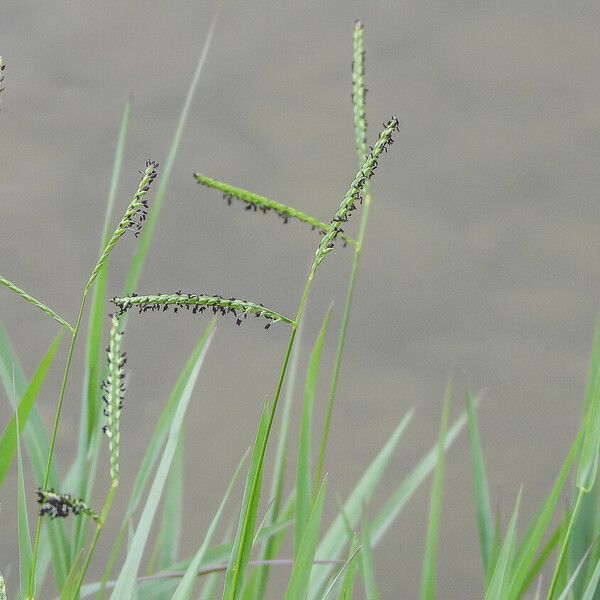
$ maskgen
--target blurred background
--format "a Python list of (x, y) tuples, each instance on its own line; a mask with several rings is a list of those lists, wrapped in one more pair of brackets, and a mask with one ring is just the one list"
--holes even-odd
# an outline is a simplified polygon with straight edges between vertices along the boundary
[[(436, 439), (445, 383), (454, 374), (454, 416), (463, 412), (466, 384), (483, 396), (478, 412), (492, 498), (504, 527), (522, 483), (522, 523), (531, 516), (557, 474), (579, 422), (593, 332), (600, 305), (600, 8), (596, 2), (382, 2), (223, 2), (213, 43), (186, 128), (139, 291), (195, 290), (258, 300), (293, 315), (319, 235), (299, 224), (225, 205), (218, 192), (196, 186), (191, 174), (196, 170), (289, 204), (328, 222), (356, 170), (350, 94), (353, 22), (359, 17), (365, 24), (367, 103), (371, 144), (388, 116), (399, 115), (402, 130), (373, 181), (373, 205), (353, 308), (330, 445), (328, 519), (336, 508), (335, 495), (344, 498), (405, 412), (414, 405), (417, 412), (373, 502), (372, 513)], [(73, 321), (82, 289), (96, 260), (118, 129), (124, 104), (131, 94), (133, 113), (113, 223), (126, 206), (146, 157), (163, 163), (216, 3), (185, 0), (176, 2), (4, 2), (0, 8), (0, 51), (7, 63), (0, 119), (0, 272)], [(238, 460), (253, 440), (264, 397), (272, 394), (288, 334), (283, 325), (265, 332), (257, 321), (238, 328), (230, 318), (220, 322), (188, 415), (182, 556), (197, 548)], [(125, 342), (131, 375), (122, 425), (122, 486), (114, 512), (119, 513), (158, 414), (207, 319), (169, 315), (130, 318)], [(483, 589), (467, 438), (463, 435), (448, 454), (440, 538), (439, 598), (479, 598)], [(430, 486), (429, 480), (405, 509), (375, 553), (377, 580), (385, 597), (418, 597)], [(340, 248), (324, 264), (307, 311), (304, 346), (312, 345), (329, 302), (335, 301), (314, 422), (321, 424), (352, 253)], [(0, 289), (0, 315), (30, 376), (58, 330), (52, 320)], [(58, 467), (64, 476), (76, 449), (81, 383), (81, 352), (69, 387), (58, 445)], [(14, 477), (2, 490), (0, 570), (17, 572)], [(66, 351), (65, 343), (37, 404), (48, 423), (53, 413)], [(113, 254), (109, 293), (118, 294), (136, 242), (129, 235)], [(272, 599), (281, 597), (287, 573), (274, 580)], [(290, 451), (296, 453), (299, 411), (295, 409)], [(12, 414), (7, 400), (0, 401), (1, 428)], [(108, 475), (102, 472), (95, 495), (103, 499)], [(105, 551), (114, 531), (108, 528), (101, 551)], [(90, 576), (96, 577), (103, 563), (96, 560)]]

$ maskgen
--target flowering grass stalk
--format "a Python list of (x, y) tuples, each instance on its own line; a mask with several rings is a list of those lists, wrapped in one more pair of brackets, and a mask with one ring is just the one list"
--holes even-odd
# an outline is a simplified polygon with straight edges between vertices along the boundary
[[(155, 169), (158, 164), (151, 161), (146, 161), (146, 168), (142, 173), (142, 179), (123, 217), (105, 248), (101, 254), (84, 289), (76, 322), (72, 330), (68, 352), (51, 433), (48, 455), (42, 487), (42, 491), (46, 491), (48, 486), (59, 424), (75, 346), (82, 319), (88, 293), (102, 268), (117, 243), (127, 230), (133, 228), (138, 235), (144, 221), (147, 208), (147, 201), (144, 197), (149, 190), (150, 185), (156, 177)], [(33, 562), (30, 577), (28, 592), (29, 597), (33, 598), (35, 594), (35, 576), (42, 524), (42, 517), (38, 516), (33, 553)]]
[(26, 301), (34, 306), (52, 318), (71, 333), (73, 333), (74, 329), (66, 320), (53, 310), (7, 279), (0, 275), (0, 284), (16, 294)]
[[(363, 246), (371, 202), (371, 196), (367, 180), (364, 189), (364, 198), (358, 237), (355, 246), (352, 267), (344, 304), (340, 331), (328, 397), (327, 407), (316, 471), (314, 487), (314, 495), (318, 490), (318, 483), (322, 477), (334, 403), (345, 344), (351, 306), (352, 304), (358, 269)], [(359, 163), (364, 161), (368, 151), (367, 141), (366, 91), (364, 77), (364, 63), (365, 55), (363, 43), (363, 35), (364, 29), (361, 21), (356, 21), (354, 29), (352, 75), (353, 88), (352, 95), (354, 118), (355, 139)]]
[[(309, 215), (290, 206), (269, 199), (265, 197), (206, 176), (196, 172), (194, 176), (198, 184), (221, 191), (229, 206), (234, 198), (246, 204), (246, 210), (260, 211), (264, 213), (272, 211), (280, 217), (286, 225), (290, 219), (295, 219), (308, 225), (314, 230), (318, 230), (321, 234), (325, 234), (328, 228), (327, 224), (316, 219)], [(357, 241), (344, 234), (340, 234), (345, 243), (355, 245)]]
[(135, 294), (122, 298), (115, 298), (111, 300), (119, 309), (121, 315), (132, 308), (137, 308), (140, 314), (148, 312), (166, 312), (171, 306), (175, 314), (183, 308), (195, 314), (201, 314), (207, 309), (211, 310), (215, 315), (219, 314), (223, 316), (230, 314), (236, 317), (236, 324), (240, 325), (249, 314), (266, 319), (265, 329), (269, 329), (272, 323), (284, 322), (288, 324), (293, 324), (293, 320), (261, 304), (234, 298), (225, 298), (218, 296), (177, 292), (173, 294), (141, 295)]

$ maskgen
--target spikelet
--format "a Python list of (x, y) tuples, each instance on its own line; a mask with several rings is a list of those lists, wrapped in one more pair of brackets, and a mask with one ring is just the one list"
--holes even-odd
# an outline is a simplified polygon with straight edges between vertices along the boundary
[(394, 142), (392, 134), (400, 129), (397, 117), (392, 117), (384, 126), (377, 142), (371, 150), (356, 175), (351, 185), (334, 216), (328, 229), (321, 241), (315, 253), (315, 260), (311, 269), (312, 275), (324, 259), (333, 249), (336, 238), (342, 234), (341, 224), (348, 221), (353, 211), (357, 210), (357, 204), (362, 203), (364, 189), (367, 182), (373, 175), (378, 165), (378, 160), (382, 153)]
[(107, 350), (108, 363), (106, 380), (102, 384), (104, 407), (103, 411), (108, 421), (103, 427), (103, 431), (109, 439), (110, 473), (113, 484), (118, 484), (119, 480), (120, 430), (120, 418), (123, 405), (125, 390), (124, 384), (126, 356), (121, 350), (121, 340), (123, 333), (120, 329), (119, 319), (111, 314), (112, 325)]
[(71, 514), (78, 516), (83, 514), (89, 517), (95, 521), (100, 522), (100, 516), (95, 512), (81, 499), (74, 499), (69, 493), (57, 493), (52, 489), (45, 491), (38, 487), (37, 496), (37, 501), (40, 506), (40, 516), (48, 515), (51, 519), (62, 518), (66, 518)]
[(5, 69), (5, 62), (2, 56), (0, 56), (0, 93), (4, 91), (4, 87), (2, 85), (4, 80), (4, 76), (3, 72)]
[[(279, 216), (284, 224), (288, 223), (290, 219), (295, 219), (309, 225), (311, 229), (316, 230), (323, 234), (327, 231), (328, 225), (288, 205), (283, 204), (244, 189), (236, 187), (231, 185), (195, 172), (194, 176), (198, 184), (221, 191), (229, 206), (234, 198), (246, 205), (246, 210), (265, 213), (272, 211)], [(344, 246), (348, 243), (355, 245), (356, 241), (342, 233), (341, 237), (344, 241)]]
[(356, 21), (355, 24), (353, 42), (354, 55), (352, 66), (352, 80), (353, 84), (352, 99), (354, 114), (355, 136), (357, 152), (361, 163), (365, 160), (368, 151), (367, 144), (366, 91), (364, 80), (364, 62), (365, 55), (363, 47), (363, 25), (361, 21)]
[(4, 286), (43, 312), (51, 317), (63, 327), (73, 333), (73, 327), (68, 323), (59, 315), (53, 310), (10, 281), (0, 275), (0, 285)]
[(148, 205), (146, 195), (157, 176), (157, 171), (158, 163), (148, 160), (145, 169), (140, 171), (142, 178), (134, 195), (125, 213), (118, 226), (102, 253), (86, 285), (86, 291), (90, 288), (109, 256), (114, 247), (127, 230), (133, 230), (136, 237), (138, 236), (147, 217)]
[(240, 325), (248, 315), (265, 318), (267, 322), (264, 329), (269, 329), (272, 324), (279, 322), (293, 324), (293, 320), (273, 310), (256, 303), (234, 298), (225, 298), (215, 295), (183, 293), (180, 291), (174, 294), (144, 295), (133, 294), (127, 297), (115, 298), (111, 300), (120, 310), (119, 314), (123, 314), (132, 308), (137, 306), (139, 313), (154, 312), (165, 312), (172, 306), (175, 313), (183, 309), (190, 311), (194, 314), (202, 314), (206, 309), (211, 310), (215, 315), (219, 314), (224, 316), (230, 314), (236, 318), (236, 324)]

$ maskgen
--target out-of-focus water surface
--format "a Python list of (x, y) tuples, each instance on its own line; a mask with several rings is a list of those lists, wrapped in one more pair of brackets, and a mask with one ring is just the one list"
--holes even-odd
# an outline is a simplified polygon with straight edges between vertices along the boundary
[[(365, 21), (370, 141), (391, 114), (399, 115), (402, 130), (373, 181), (374, 202), (360, 271), (327, 463), (330, 481), (327, 520), (357, 479), (405, 412), (415, 405), (417, 412), (370, 508), (372, 515), (436, 438), (444, 386), (450, 373), (455, 376), (454, 416), (463, 410), (465, 382), (484, 394), (479, 415), (493, 502), (505, 523), (523, 483), (523, 518), (530, 518), (557, 473), (577, 428), (594, 325), (600, 305), (600, 8), (594, 2), (373, 2), (223, 2), (214, 41), (193, 105), (139, 291), (193, 290), (257, 299), (293, 315), (319, 237), (304, 226), (226, 206), (217, 193), (197, 186), (190, 175), (195, 169), (292, 205), (328, 221), (356, 170), (350, 98), (352, 27), (356, 17)], [(73, 321), (81, 289), (96, 259), (119, 122), (124, 104), (131, 93), (133, 114), (113, 223), (126, 205), (146, 157), (163, 162), (215, 6), (210, 2), (130, 2), (5, 2), (0, 9), (0, 52), (8, 62), (0, 116), (0, 271)], [(288, 334), (282, 325), (267, 332), (254, 320), (238, 329), (230, 319), (220, 321), (186, 423), (186, 486), (181, 555), (189, 555), (199, 544), (237, 461), (253, 438), (263, 399), (272, 393)], [(132, 478), (160, 410), (206, 319), (171, 315), (130, 318), (126, 338), (130, 375), (122, 426), (122, 485), (114, 512), (123, 508)], [(439, 551), (439, 598), (479, 598), (482, 586), (468, 448), (464, 435), (448, 455)], [(430, 482), (405, 508), (375, 553), (377, 579), (385, 598), (418, 596)], [(305, 342), (311, 345), (329, 303), (334, 300), (333, 323), (326, 347), (315, 420), (322, 418), (352, 251), (339, 249), (323, 265), (308, 309)], [(55, 323), (0, 289), (0, 315), (30, 375), (56, 333)], [(15, 478), (2, 489), (0, 568), (13, 590), (17, 580)], [(81, 342), (58, 440), (59, 469), (65, 475), (76, 447), (81, 389)], [(49, 423), (54, 410), (65, 351), (63, 347), (37, 405)], [(114, 252), (109, 290), (118, 293), (136, 243), (131, 235)], [(108, 476), (105, 460), (93, 501), (101, 504)], [(287, 575), (283, 570), (270, 597), (281, 598)], [(297, 448), (299, 411), (295, 409), (290, 451)], [(5, 398), (0, 403), (2, 428), (11, 414)], [(112, 525), (100, 543), (103, 553), (115, 532)], [(96, 560), (89, 577), (97, 577), (103, 563)]]

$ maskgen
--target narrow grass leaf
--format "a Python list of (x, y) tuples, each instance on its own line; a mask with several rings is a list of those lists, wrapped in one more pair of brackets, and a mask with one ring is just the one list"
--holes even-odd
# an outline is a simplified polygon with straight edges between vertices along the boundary
[[(588, 386), (589, 398), (586, 415), (586, 428), (578, 467), (576, 484), (579, 489), (585, 491), (590, 491), (594, 484), (598, 467), (598, 453), (600, 445), (600, 354), (594, 350), (590, 378), (590, 382)], [(596, 327), (596, 333), (595, 350), (600, 344), (600, 326)]]
[[(157, 539), (157, 556), (156, 569), (160, 570), (167, 567), (176, 561), (181, 532), (182, 520), (183, 476), (184, 470), (183, 459), (184, 436), (182, 431), (179, 438), (172, 466), (167, 481), (163, 506), (161, 525)], [(154, 567), (150, 572), (155, 571)]]
[[(162, 411), (149, 442), (139, 468), (125, 512), (120, 530), (117, 535), (104, 570), (102, 581), (106, 583), (109, 579), (126, 534), (128, 523), (138, 507), (142, 498), (147, 484), (154, 470), (177, 408), (181, 400), (181, 396), (196, 364), (203, 352), (208, 340), (216, 325), (216, 320), (212, 319), (203, 332), (180, 375), (168, 400)], [(97, 600), (103, 598), (104, 589), (102, 586), (98, 593)]]
[[(325, 534), (317, 550), (317, 558), (324, 559), (335, 559), (339, 557), (344, 548), (347, 537), (344, 513), (352, 526), (356, 527), (360, 517), (363, 505), (368, 503), (374, 493), (405, 430), (415, 410), (411, 409), (402, 419), (387, 442), (371, 463), (344, 503), (343, 510), (337, 516)], [(331, 572), (331, 565), (315, 565), (312, 574), (309, 594), (310, 598), (321, 597), (320, 593)]]
[(516, 503), (507, 531), (506, 535), (485, 596), (485, 600), (505, 600), (508, 589), (507, 582), (510, 576), (510, 562), (516, 536), (517, 520), (522, 489), (519, 493)]
[(467, 409), (470, 446), (471, 452), (473, 479), (475, 491), (475, 501), (476, 505), (481, 554), (485, 579), (487, 582), (494, 536), (494, 529), (488, 489), (476, 415), (471, 392), (467, 389)]
[[(50, 563), (50, 553), (46, 549), (50, 547), (55, 578), (59, 588), (63, 585), (69, 571), (70, 563), (70, 549), (64, 522), (60, 519), (48, 523), (42, 532), (41, 545), (42, 552), (39, 554), (37, 574), (38, 585), (42, 582), (45, 571)], [(43, 482), (49, 448), (47, 434), (35, 404), (32, 409), (27, 423), (23, 429), (23, 437), (32, 467), (36, 485), (41, 486)], [(12, 398), (12, 374), (14, 365), (14, 378), (17, 395), (22, 397), (26, 392), (28, 385), (5, 329), (0, 323), (0, 377), (8, 398)], [(59, 488), (54, 462), (52, 462), (49, 482), (52, 487)]]
[[(244, 600), (251, 600), (264, 597), (267, 583), (267, 574), (271, 565), (267, 564), (258, 566), (254, 568), (251, 574), (247, 579), (242, 598)], [(260, 559), (262, 560), (272, 560), (277, 557), (282, 544), (287, 532), (287, 528), (282, 528), (280, 531), (265, 539), (264, 548), (268, 547), (270, 559)], [(296, 496), (295, 488), (289, 496), (279, 514), (280, 521), (285, 522), (294, 523)], [(255, 542), (260, 541), (262, 530), (257, 531)], [(271, 525), (265, 525), (265, 527), (271, 527)]]
[(600, 578), (600, 558), (596, 563), (591, 576), (587, 580), (585, 588), (580, 600), (595, 600), (596, 592)]
[[(436, 444), (423, 458), (404, 480), (388, 500), (372, 522), (371, 529), (372, 543), (376, 546), (411, 497), (435, 467), (437, 462), (438, 445)], [(448, 450), (466, 423), (468, 417), (464, 414), (456, 420), (446, 434), (445, 450)]]
[(574, 584), (577, 579), (582, 568), (598, 539), (598, 536), (596, 536), (592, 543), (588, 548), (575, 568), (567, 584), (558, 599), (559, 600), (567, 600), (571, 595)]
[(60, 591), (60, 600), (73, 600), (77, 598), (77, 590), (79, 578), (81, 571), (84, 551), (82, 550), (77, 555), (75, 559), (72, 563), (70, 571), (64, 585)]
[(542, 582), (542, 576), (540, 575), (538, 579), (538, 583), (536, 589), (534, 600), (540, 600), (541, 596)]
[(236, 600), (242, 597), (252, 547), (262, 479), (262, 465), (261, 456), (267, 441), (267, 437), (269, 417), (269, 405), (265, 403), (256, 437), (246, 481), (238, 525), (227, 569), (223, 594), (223, 600)]
[[(225, 542), (209, 548), (208, 548), (198, 570), (207, 569), (218, 564), (226, 563), (231, 554), (233, 542)], [(102, 589), (112, 589), (117, 582), (113, 580), (89, 582), (81, 588), (81, 598), (88, 597), (91, 595), (99, 593)], [(281, 531), (289, 529), (293, 523), (292, 519), (287, 519), (271, 526), (265, 527), (258, 537), (258, 541), (262, 542), (272, 536), (280, 534)], [(191, 559), (185, 559), (177, 562), (166, 569), (155, 574), (159, 576), (176, 571), (186, 570), (189, 566)], [(149, 582), (145, 582), (138, 585), (141, 591), (143, 586), (156, 585), (156, 579)], [(125, 529), (125, 534), (127, 536), (128, 524)]]
[[(516, 598), (522, 598), (526, 590), (530, 587), (541, 572), (543, 568), (554, 551), (558, 543), (561, 539), (562, 531), (562, 527), (560, 526), (553, 532), (535, 560), (529, 567), (528, 572), (521, 588), (521, 592), (517, 593)], [(516, 559), (513, 559), (513, 565), (517, 565)]]
[(352, 596), (356, 571), (356, 560), (359, 555), (361, 548), (358, 542), (358, 536), (354, 534), (348, 557), (344, 564), (333, 579), (323, 595), (323, 600), (330, 600), (336, 597), (340, 600), (350, 600)]
[(324, 479), (314, 501), (312, 509), (308, 519), (302, 539), (295, 558), (291, 576), (285, 596), (285, 600), (304, 600), (307, 595), (309, 582), (317, 545), (326, 490), (326, 479)]
[[(591, 544), (595, 533), (595, 527), (590, 527), (590, 523), (598, 523), (599, 516), (598, 511), (598, 496), (599, 486), (596, 480), (593, 489), (582, 499), (580, 509), (575, 521), (569, 545), (569, 565), (576, 565)], [(591, 360), (591, 367), (589, 371), (584, 402), (584, 409), (583, 414), (587, 415), (594, 396), (595, 382), (595, 374), (600, 363), (600, 335), (596, 335), (593, 346)], [(588, 562), (588, 577), (600, 553), (600, 548), (596, 545)], [(580, 578), (575, 583), (574, 592), (575, 596), (582, 596), (586, 578)]]
[(366, 515), (366, 510), (363, 510), (361, 518), (360, 543), (360, 559), (359, 563), (367, 600), (381, 600), (381, 596), (376, 584), (374, 572), (372, 550), (369, 525)]
[(135, 582), (142, 557), (168, 474), (175, 453), (180, 432), (182, 428), (185, 415), (197, 378), (213, 335), (211, 333), (186, 383), (172, 421), (167, 442), (153, 482), (151, 487), (129, 551), (112, 594), (113, 600), (124, 600), (129, 598), (133, 592)]
[(217, 16), (216, 13), (210, 26), (185, 100), (182, 108), (164, 166), (162, 175), (154, 201), (148, 215), (148, 220), (143, 230), (134, 256), (132, 260), (124, 288), (124, 295), (129, 294), (136, 290), (153, 236), (158, 218), (170, 180), (171, 174), (187, 119), (203, 68), (206, 62), (216, 26)]
[(11, 399), (16, 423), (15, 432), (18, 469), (18, 530), (19, 552), (19, 568), (21, 597), (26, 598), (33, 563), (31, 537), (30, 534), (27, 510), (27, 498), (21, 449), (21, 437), (20, 433), (21, 429), (17, 405), (16, 388), (14, 370), (13, 365), (13, 391)]
[(236, 469), (218, 509), (209, 527), (201, 546), (188, 567), (171, 600), (187, 600), (191, 597), (197, 578), (197, 574), (203, 559), (211, 542), (215, 531), (219, 523), (226, 503), (241, 471), (241, 469), (249, 453), (246, 452)]
[(7, 600), (6, 591), (6, 587), (4, 578), (0, 572), (0, 600)]
[(450, 382), (446, 390), (443, 406), (438, 446), (438, 453), (431, 495), (430, 506), (423, 572), (421, 595), (422, 600), (434, 600), (436, 593), (436, 566), (442, 493), (445, 459), (445, 443), (452, 390)]
[[(41, 388), (45, 380), (47, 372), (53, 361), (58, 347), (62, 338), (62, 333), (59, 333), (38, 366), (27, 388), (21, 398), (18, 408), (19, 434), (22, 434), (24, 428), (35, 405)], [(15, 456), (17, 432), (16, 427), (17, 413), (15, 413), (9, 422), (0, 439), (0, 486), (1, 486), (11, 466)]]
[(306, 377), (303, 409), (298, 454), (296, 488), (297, 492), (296, 505), (296, 516), (294, 546), (294, 556), (297, 556), (313, 505), (313, 493), (311, 477), (312, 425), (312, 419), (316, 388), (320, 366), (322, 350), (331, 316), (331, 306), (330, 306), (323, 321), (322, 326), (312, 350)]
[(560, 498), (561, 493), (581, 446), (584, 428), (582, 428), (576, 440), (573, 444), (550, 493), (532, 521), (521, 543), (518, 547), (514, 559), (513, 576), (508, 597), (518, 599), (525, 590), (525, 583), (535, 561), (536, 554), (548, 527), (553, 513)]

